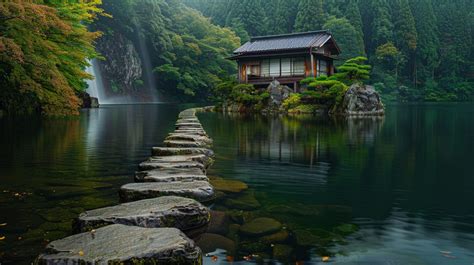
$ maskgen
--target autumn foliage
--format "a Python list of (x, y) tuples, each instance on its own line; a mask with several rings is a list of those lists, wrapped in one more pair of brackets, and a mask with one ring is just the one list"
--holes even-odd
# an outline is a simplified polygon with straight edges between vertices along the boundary
[(87, 58), (97, 57), (94, 47), (94, 40), (100, 36), (100, 32), (89, 32), (86, 25), (93, 21), (97, 15), (102, 13), (101, 9), (96, 6), (100, 4), (100, 0), (82, 1), (29, 1), (15, 0), (0, 3), (0, 109), (10, 113), (33, 112), (39, 112), (46, 115), (66, 115), (77, 114), (81, 102), (75, 93), (85, 89), (86, 85), (84, 80), (91, 77), (83, 70), (87, 65)]

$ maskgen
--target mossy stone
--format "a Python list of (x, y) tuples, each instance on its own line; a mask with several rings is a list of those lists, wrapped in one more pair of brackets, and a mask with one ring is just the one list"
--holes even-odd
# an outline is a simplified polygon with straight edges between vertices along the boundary
[(271, 234), (276, 232), (280, 230), (281, 228), (281, 224), (280, 222), (276, 220), (271, 218), (261, 217), (262, 218), (257, 218), (247, 223), (246, 223), (240, 227), (240, 232), (245, 235), (250, 236), (261, 236)]
[(284, 230), (281, 230), (281, 231), (265, 236), (261, 237), (260, 240), (261, 242), (270, 243), (281, 243), (285, 241), (289, 238), (289, 234), (288, 231)]
[(236, 248), (234, 241), (221, 235), (209, 233), (204, 233), (206, 234), (203, 234), (196, 240), (196, 244), (200, 247), (204, 254), (205, 253), (209, 253), (214, 251), (218, 249), (223, 249), (227, 251), (227, 254), (232, 256), (235, 254)]
[(328, 244), (332, 242), (339, 241), (343, 241), (340, 235), (321, 229), (299, 229), (292, 232), (296, 240), (296, 243), (301, 246), (319, 246)]
[(358, 230), (358, 226), (354, 224), (343, 224), (334, 228), (334, 232), (335, 232), (341, 235), (348, 235), (353, 233), (357, 231)]
[(248, 185), (243, 182), (236, 180), (230, 180), (219, 178), (211, 178), (210, 181), (211, 185), (218, 191), (233, 193), (239, 193), (243, 191), (248, 189)]
[(260, 207), (261, 205), (255, 197), (253, 193), (251, 192), (246, 192), (242, 194), (244, 195), (239, 196), (236, 198), (231, 198), (227, 199), (224, 203), (227, 207), (235, 209), (248, 210), (254, 210)]

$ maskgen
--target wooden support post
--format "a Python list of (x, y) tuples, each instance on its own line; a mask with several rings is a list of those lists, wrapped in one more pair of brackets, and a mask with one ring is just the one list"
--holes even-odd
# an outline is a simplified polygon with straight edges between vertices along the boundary
[(314, 56), (312, 52), (310, 53), (311, 61), (311, 73), (313, 77), (316, 77), (315, 73), (314, 60)]

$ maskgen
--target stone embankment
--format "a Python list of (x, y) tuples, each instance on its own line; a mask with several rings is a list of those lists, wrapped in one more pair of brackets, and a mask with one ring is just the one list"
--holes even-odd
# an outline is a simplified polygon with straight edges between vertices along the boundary
[(185, 235), (207, 226), (210, 221), (210, 210), (201, 203), (211, 202), (215, 197), (215, 192), (206, 175), (207, 169), (213, 162), (212, 140), (208, 137), (196, 116), (196, 112), (204, 109), (189, 109), (180, 113), (176, 126), (176, 130), (166, 138), (162, 147), (153, 148), (152, 157), (140, 164), (135, 176), (135, 183), (126, 184), (120, 188), (119, 195), (122, 204), (84, 212), (73, 223), (73, 231), (78, 234), (52, 242), (47, 246), (45, 252), (37, 258), (35, 264), (195, 264), (202, 264), (202, 253), (199, 247)]

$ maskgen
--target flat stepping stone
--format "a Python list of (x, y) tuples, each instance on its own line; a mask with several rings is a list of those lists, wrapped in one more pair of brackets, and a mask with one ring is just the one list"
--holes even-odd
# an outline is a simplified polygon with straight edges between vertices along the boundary
[(151, 198), (154, 198), (164, 196), (180, 196), (194, 199), (200, 202), (207, 202), (213, 200), (215, 197), (215, 193), (213, 188), (207, 181), (192, 181), (190, 182), (180, 181), (174, 182), (158, 182), (136, 183), (127, 184), (121, 187), (119, 192), (120, 198), (122, 202), (128, 202)]
[(188, 134), (193, 135), (206, 136), (207, 138), (207, 134), (204, 130), (186, 129), (178, 129), (173, 132), (173, 134)]
[(172, 168), (168, 169), (160, 169), (145, 171), (136, 172), (135, 177), (135, 182), (164, 182), (185, 181), (208, 181), (207, 176), (203, 173), (201, 169), (193, 168), (187, 168), (183, 169), (177, 168)]
[(207, 147), (210, 145), (204, 142), (189, 141), (177, 140), (165, 140), (164, 143), (164, 145), (168, 147), (187, 148), (194, 148)]
[(143, 162), (139, 164), (139, 170), (142, 171), (158, 169), (180, 168), (198, 168), (202, 170), (203, 172), (206, 170), (206, 166), (204, 166), (204, 164), (197, 162), (193, 161), (175, 162), (166, 162), (154, 161), (153, 159), (149, 159), (148, 161)]
[(187, 141), (202, 142), (208, 144), (212, 144), (213, 142), (211, 139), (205, 136), (196, 135), (188, 133), (170, 133), (166, 139), (166, 140), (170, 140)]
[(47, 245), (45, 252), (38, 257), (35, 264), (59, 265), (100, 264), (202, 264), (202, 254), (200, 248), (182, 232), (175, 228), (145, 228), (116, 224), (97, 229), (94, 234), (89, 232), (74, 235), (60, 240), (54, 241)]
[(116, 206), (102, 208), (84, 212), (74, 221), (74, 232), (85, 232), (105, 226), (113, 224), (119, 224), (149, 228), (170, 227), (174, 227), (184, 231), (201, 227), (209, 223), (210, 215), (209, 210), (204, 206), (195, 200), (187, 198), (170, 196), (156, 198), (121, 204)]
[(214, 152), (212, 150), (205, 148), (186, 148), (166, 147), (153, 147), (152, 150), (152, 155), (155, 156), (165, 156), (184, 155), (199, 154), (203, 154), (207, 156), (212, 157), (214, 156)]
[(213, 162), (211, 158), (205, 155), (201, 154), (192, 154), (190, 155), (186, 155), (166, 156), (155, 156), (151, 157), (148, 161), (153, 162), (178, 163), (183, 162), (198, 162), (202, 164), (206, 167), (207, 167)]

